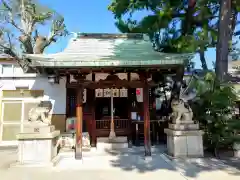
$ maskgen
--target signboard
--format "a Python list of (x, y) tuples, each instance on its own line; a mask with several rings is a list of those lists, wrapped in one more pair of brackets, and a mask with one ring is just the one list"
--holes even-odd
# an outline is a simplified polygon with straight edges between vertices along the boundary
[(136, 88), (136, 96), (137, 102), (143, 102), (143, 88)]
[(99, 89), (101, 88), (95, 90), (95, 96), (96, 98), (105, 97), (111, 97), (111, 91), (113, 91), (113, 97), (128, 97), (128, 89), (124, 88), (118, 89), (117, 88), (111, 89), (110, 88), (104, 89)]
[(113, 89), (112, 88), (113, 93), (113, 97), (119, 97), (119, 89), (115, 89), (117, 88)]
[(84, 89), (83, 94), (83, 103), (86, 103), (87, 95), (87, 91), (88, 90)]
[(128, 90), (126, 88), (122, 88), (121, 90), (120, 88), (120, 97), (128, 97)]
[(103, 89), (96, 89), (95, 92), (95, 97), (103, 97)]
[(111, 89), (107, 88), (108, 89), (104, 89), (103, 96), (104, 97), (111, 97)]

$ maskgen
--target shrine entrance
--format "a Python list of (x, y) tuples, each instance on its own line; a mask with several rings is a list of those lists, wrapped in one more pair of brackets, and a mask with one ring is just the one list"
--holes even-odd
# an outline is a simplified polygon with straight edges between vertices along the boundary
[[(96, 98), (95, 115), (96, 119), (100, 119), (98, 120), (104, 119), (107, 117), (111, 117), (111, 99), (109, 98)], [(123, 119), (127, 119), (128, 117), (128, 109), (126, 105), (128, 103), (128, 99), (126, 98), (119, 98), (119, 97), (113, 99), (113, 108), (114, 112), (113, 113), (114, 119), (119, 118)]]
[(127, 89), (116, 89), (118, 88), (111, 89), (107, 88), (109, 89), (96, 89), (95, 92), (95, 106), (96, 136), (99, 137), (105, 137), (109, 136), (111, 127), (111, 121), (113, 118), (114, 124), (114, 129), (117, 136), (129, 136), (130, 121), (128, 117), (128, 106)]

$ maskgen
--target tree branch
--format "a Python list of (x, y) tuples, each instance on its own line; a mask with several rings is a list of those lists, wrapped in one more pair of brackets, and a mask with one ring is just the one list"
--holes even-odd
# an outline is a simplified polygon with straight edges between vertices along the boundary
[(6, 2), (5, 0), (2, 0), (3, 6), (6, 8), (10, 15), (10, 19), (9, 21), (6, 17), (6, 21), (17, 29), (22, 33), (25, 34), (24, 30), (17, 25), (17, 24), (13, 19), (13, 11), (11, 7), (10, 9), (10, 7)]

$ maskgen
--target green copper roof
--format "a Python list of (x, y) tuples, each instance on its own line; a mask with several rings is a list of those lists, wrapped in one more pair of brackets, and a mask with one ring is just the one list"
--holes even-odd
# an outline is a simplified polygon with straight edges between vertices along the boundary
[(135, 66), (140, 67), (156, 65), (158, 66), (163, 65), (178, 65), (182, 64), (187, 60), (191, 59), (194, 56), (191, 54), (176, 54), (160, 53), (153, 50), (152, 45), (149, 39), (144, 36), (140, 34), (88, 34), (84, 33), (80, 34), (79, 33), (75, 35), (75, 38), (71, 39), (66, 49), (62, 52), (54, 54), (25, 54), (25, 58), (31, 59), (32, 63), (32, 66), (55, 67), (122, 67), (130, 67)]

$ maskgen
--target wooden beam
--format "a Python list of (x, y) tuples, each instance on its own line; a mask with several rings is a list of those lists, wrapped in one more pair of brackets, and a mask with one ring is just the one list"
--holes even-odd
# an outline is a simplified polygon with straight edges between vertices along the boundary
[[(114, 71), (115, 73), (130, 72), (146, 71), (147, 68), (149, 71), (150, 72), (155, 72), (159, 71), (167, 73), (171, 73), (175, 73), (177, 69), (183, 65), (162, 65), (158, 66), (154, 65), (148, 65), (150, 66), (138, 67), (99, 67), (82, 67), (60, 68), (56, 70), (62, 75), (66, 75), (67, 73), (74, 74), (78, 74), (80, 69), (81, 73), (88, 73), (86, 74), (93, 73), (102, 73), (100, 72), (110, 73)], [(57, 68), (53, 68), (51, 69), (55, 69)], [(169, 71), (170, 68), (170, 72)]]
[(76, 119), (76, 137), (75, 154), (75, 159), (81, 160), (82, 158), (82, 132), (83, 110), (83, 86), (79, 86), (79, 88), (77, 90), (77, 97), (76, 114), (77, 118)]
[[(122, 80), (118, 81), (110, 81), (92, 82), (89, 81), (81, 82), (81, 85), (85, 88), (95, 89), (100, 88), (112, 88), (114, 83), (114, 87), (119, 88), (123, 87), (128, 88), (143, 88), (144, 84), (142, 81), (133, 81)], [(79, 87), (79, 83), (72, 83), (70, 84), (66, 84), (66, 87), (69, 88), (75, 88)], [(149, 86), (155, 86), (155, 83), (153, 82), (148, 82)]]

